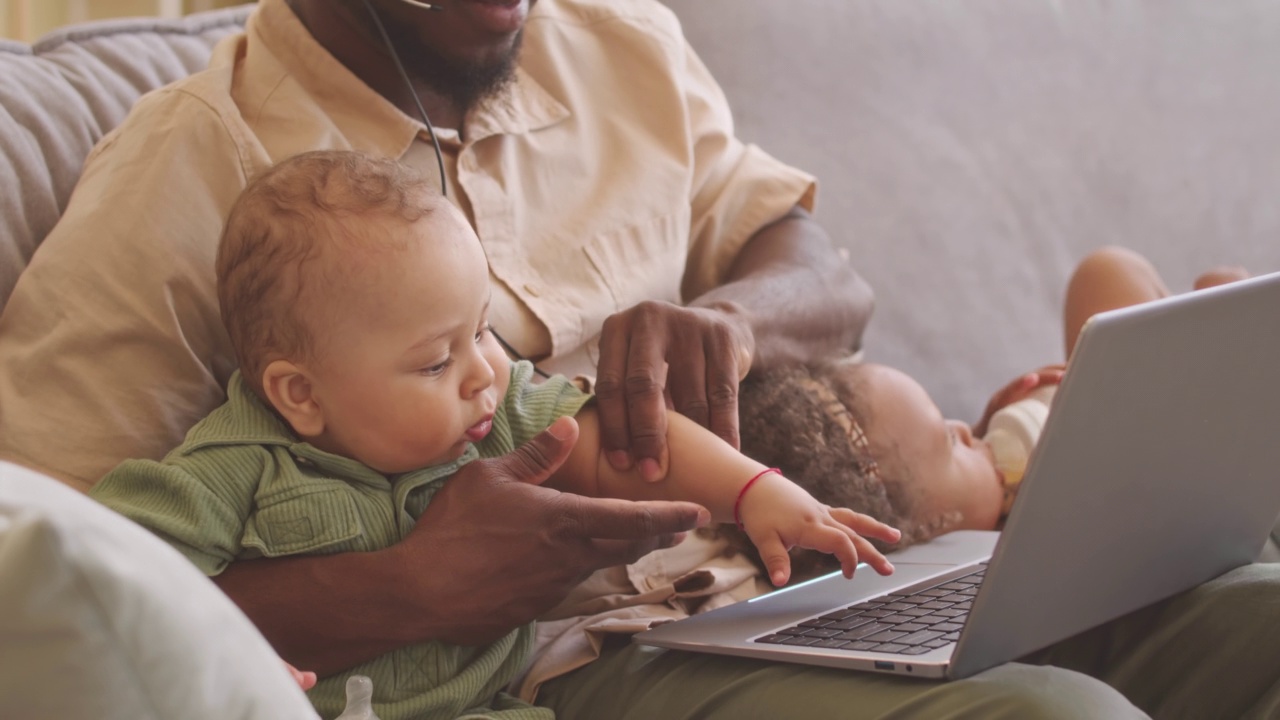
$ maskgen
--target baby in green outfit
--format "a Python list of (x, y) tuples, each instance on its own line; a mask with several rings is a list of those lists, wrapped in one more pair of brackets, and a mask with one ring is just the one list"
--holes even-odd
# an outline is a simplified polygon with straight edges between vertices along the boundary
[[(92, 496), (155, 532), (212, 577), (235, 561), (264, 557), (374, 551), (394, 545), (409, 533), (444, 480), (473, 459), (507, 454), (553, 424), (577, 440), (569, 457), (545, 485), (568, 493), (639, 500), (685, 500), (704, 506), (713, 522), (737, 522), (758, 550), (775, 585), (785, 584), (791, 572), (787, 550), (795, 545), (834, 555), (848, 576), (860, 561), (887, 575), (893, 567), (866, 538), (892, 544), (899, 532), (866, 515), (824, 505), (776, 471), (743, 455), (705, 429), (673, 412), (668, 422), (669, 465), (665, 481), (647, 483), (635, 472), (615, 472), (602, 453), (597, 413), (590, 397), (562, 376), (535, 383), (529, 362), (510, 362), (487, 324), (490, 277), (483, 247), (461, 213), (406, 166), (352, 152), (317, 152), (285, 160), (252, 182), (230, 212), (217, 262), (219, 302), (240, 369), (229, 382), (227, 402), (191, 429), (182, 445), (160, 461), (126, 461), (95, 486)], [(402, 648), (320, 681), (309, 696), (325, 718), (342, 712), (345, 676), (356, 673), (373, 679), (375, 712), (383, 719), (438, 717), (550, 718), (550, 711), (520, 703), (501, 692), (525, 660), (534, 638), (528, 625), (487, 646), (468, 647), (432, 642)]]

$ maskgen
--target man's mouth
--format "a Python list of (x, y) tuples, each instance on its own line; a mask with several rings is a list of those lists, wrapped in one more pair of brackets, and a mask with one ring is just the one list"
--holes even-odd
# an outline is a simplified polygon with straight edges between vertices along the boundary
[(527, 15), (529, 6), (522, 0), (452, 0), (452, 4), (470, 6), (463, 12), (487, 31), (498, 34), (510, 34), (518, 32), (523, 26)]

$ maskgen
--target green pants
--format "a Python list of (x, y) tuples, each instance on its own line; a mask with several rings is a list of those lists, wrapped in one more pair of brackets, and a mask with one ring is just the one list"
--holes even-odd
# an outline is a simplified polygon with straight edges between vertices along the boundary
[(1209, 719), (1280, 718), (1280, 564), (1255, 564), (1232, 572), (1191, 591), (1136, 612), (1022, 659), (957, 682), (943, 682), (623, 645), (607, 651), (599, 661), (544, 686), (537, 702), (555, 709), (560, 720), (804, 719), (973, 718), (1168, 718)]

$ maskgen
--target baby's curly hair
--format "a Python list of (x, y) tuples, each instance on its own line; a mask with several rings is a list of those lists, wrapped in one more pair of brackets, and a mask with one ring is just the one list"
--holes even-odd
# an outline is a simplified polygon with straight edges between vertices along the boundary
[[(845, 507), (871, 516), (901, 530), (903, 538), (893, 545), (871, 540), (881, 551), (901, 549), (934, 537), (947, 529), (951, 517), (930, 517), (924, 512), (919, 486), (907, 463), (901, 461), (894, 444), (883, 438), (876, 457), (867, 442), (859, 442), (857, 436), (875, 424), (863, 390), (866, 381), (851, 360), (834, 360), (808, 366), (792, 366), (748, 375), (741, 386), (739, 400), (741, 448), (745, 454), (766, 465), (779, 468), (785, 476), (800, 485), (821, 502), (836, 507)], [(838, 569), (838, 561), (814, 551), (792, 549), (793, 582)], [(741, 551), (753, 547), (737, 528), (727, 528), (726, 534)], [(759, 562), (753, 549), (744, 553)]]

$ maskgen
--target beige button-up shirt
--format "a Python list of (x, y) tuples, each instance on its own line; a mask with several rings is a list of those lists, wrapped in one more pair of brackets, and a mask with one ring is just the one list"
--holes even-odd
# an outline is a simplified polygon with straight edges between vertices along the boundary
[[(0, 453), (86, 488), (125, 457), (159, 458), (179, 443), (187, 429), (221, 402), (234, 361), (217, 309), (213, 264), (223, 219), (247, 180), (282, 158), (312, 149), (354, 149), (402, 159), (434, 175), (436, 161), (421, 120), (407, 116), (363, 83), (316, 42), (283, 0), (263, 0), (242, 34), (217, 47), (209, 70), (142, 98), (125, 123), (94, 149), (62, 220), (34, 256), (0, 319)], [(728, 105), (716, 83), (687, 44), (671, 11), (650, 0), (540, 0), (529, 16), (516, 79), (505, 93), (471, 110), (459, 129), (440, 129), (451, 198), (467, 214), (486, 248), (492, 267), (494, 325), (521, 353), (563, 373), (591, 372), (591, 346), (605, 318), (642, 300), (687, 301), (722, 282), (736, 253), (754, 233), (798, 204), (812, 205), (814, 180), (735, 138)]]

